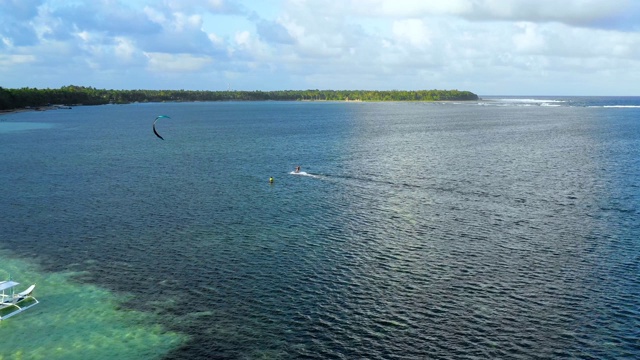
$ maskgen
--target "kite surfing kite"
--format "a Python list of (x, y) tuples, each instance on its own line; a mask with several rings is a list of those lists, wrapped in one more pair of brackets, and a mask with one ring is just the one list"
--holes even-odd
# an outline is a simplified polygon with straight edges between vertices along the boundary
[(161, 139), (164, 140), (164, 139), (156, 130), (156, 122), (159, 120), (157, 119), (166, 118), (170, 119), (170, 117), (165, 115), (159, 115), (161, 116), (157, 116), (153, 123), (153, 131), (156, 136)]

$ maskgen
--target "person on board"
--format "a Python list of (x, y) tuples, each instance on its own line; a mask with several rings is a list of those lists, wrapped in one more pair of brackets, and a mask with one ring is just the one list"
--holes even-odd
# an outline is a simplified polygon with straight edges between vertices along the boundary
[(300, 166), (297, 166), (295, 170), (295, 173), (299, 173), (301, 168)]

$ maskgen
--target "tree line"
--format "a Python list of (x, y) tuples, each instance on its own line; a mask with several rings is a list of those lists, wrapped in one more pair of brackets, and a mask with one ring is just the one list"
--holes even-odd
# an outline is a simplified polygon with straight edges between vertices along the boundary
[(98, 89), (91, 87), (69, 85), (56, 89), (42, 89), (32, 88), (8, 89), (0, 87), (0, 110), (8, 110), (29, 107), (41, 107), (54, 104), (67, 105), (86, 105), (121, 104), (137, 102), (216, 101), (365, 101), (452, 101), (477, 100), (478, 96), (472, 92), (455, 90), (420, 90), (412, 91), (398, 90), (386, 91), (364, 90), (290, 90), (268, 91), (206, 91), (184, 90), (114, 90)]

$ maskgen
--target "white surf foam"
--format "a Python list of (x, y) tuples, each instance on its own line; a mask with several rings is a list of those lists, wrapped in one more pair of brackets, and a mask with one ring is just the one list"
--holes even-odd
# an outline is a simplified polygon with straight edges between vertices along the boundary
[(294, 175), (305, 176), (317, 178), (319, 176), (305, 172), (297, 172), (293, 171), (288, 174)]

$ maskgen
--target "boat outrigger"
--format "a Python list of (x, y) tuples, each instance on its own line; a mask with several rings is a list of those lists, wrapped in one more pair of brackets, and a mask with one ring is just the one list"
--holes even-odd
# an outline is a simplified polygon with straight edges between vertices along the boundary
[(39, 303), (37, 299), (32, 294), (36, 284), (31, 285), (24, 291), (17, 293), (14, 292), (14, 287), (20, 284), (11, 280), (0, 282), (0, 321), (15, 315)]

